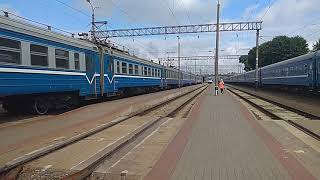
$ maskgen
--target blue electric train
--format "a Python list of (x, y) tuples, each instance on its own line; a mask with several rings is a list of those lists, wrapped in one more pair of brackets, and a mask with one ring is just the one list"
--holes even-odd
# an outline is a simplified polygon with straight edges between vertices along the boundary
[[(259, 68), (258, 73), (259, 77), (258, 81), (261, 88), (266, 86), (280, 88), (292, 88), (297, 89), (310, 90), (314, 92), (320, 92), (320, 51), (310, 53), (280, 62)], [(228, 83), (253, 85), (255, 82), (255, 70), (233, 76), (224, 80)]]
[(180, 72), (174, 68), (168, 67), (130, 55), (128, 53), (101, 43), (93, 43), (89, 41), (66, 36), (49, 30), (40, 28), (5, 16), (0, 16), (0, 100), (7, 111), (14, 112), (24, 109), (28, 109), (39, 114), (43, 114), (47, 113), (48, 109), (64, 104), (78, 104), (81, 99), (95, 99), (129, 93), (142, 92), (149, 90), (173, 88), (178, 87), (178, 78), (180, 73), (182, 87), (203, 82), (203, 78), (190, 73)]

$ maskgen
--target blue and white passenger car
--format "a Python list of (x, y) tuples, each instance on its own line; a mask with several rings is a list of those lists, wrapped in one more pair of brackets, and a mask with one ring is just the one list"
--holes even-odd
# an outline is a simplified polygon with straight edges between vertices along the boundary
[[(55, 107), (64, 104), (77, 104), (80, 99), (96, 99), (105, 96), (112, 96), (117, 94), (132, 93), (136, 91), (144, 92), (145, 90), (156, 89), (164, 89), (178, 86), (178, 70), (145, 60), (105, 45), (70, 37), (31, 25), (8, 17), (0, 16), (0, 98), (5, 109), (13, 112), (29, 108), (33, 111), (40, 114), (45, 114), (51, 107)], [(182, 85), (187, 85), (196, 84), (196, 76), (189, 74), (182, 79)], [(180, 73), (182, 77), (183, 72)]]
[[(315, 92), (320, 90), (320, 51), (309, 53), (308, 54), (297, 57), (280, 62), (263, 67), (258, 70), (259, 77), (258, 81), (260, 86), (264, 87), (265, 86), (282, 87), (300, 89), (306, 89), (311, 90)], [(226, 78), (226, 82), (232, 83), (243, 84), (254, 84), (255, 76), (255, 71), (250, 71), (245, 73), (234, 76), (227, 79)]]

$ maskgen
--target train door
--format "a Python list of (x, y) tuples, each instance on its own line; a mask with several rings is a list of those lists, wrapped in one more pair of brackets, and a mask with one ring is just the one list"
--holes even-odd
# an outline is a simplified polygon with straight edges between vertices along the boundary
[(316, 83), (316, 87), (318, 90), (319, 92), (320, 90), (320, 56), (317, 56), (316, 59), (316, 63), (315, 61), (316, 65), (315, 69), (316, 75), (315, 81)]
[(87, 99), (92, 99), (97, 98), (97, 84), (96, 75), (97, 77), (96, 70), (96, 63), (94, 58), (94, 54), (92, 53), (87, 53), (85, 54), (86, 72), (87, 80), (89, 85), (88, 90), (88, 94)]
[(113, 58), (112, 54), (105, 54), (104, 60), (105, 66), (104, 65), (105, 86), (105, 94), (106, 92), (107, 96), (111, 96), (115, 95), (116, 92), (115, 81), (116, 80), (114, 75), (115, 73), (115, 68), (120, 68), (115, 66), (114, 56)]
[(316, 58), (313, 58), (311, 62), (309, 63), (307, 68), (308, 68), (307, 72), (309, 85), (309, 88), (313, 89), (315, 87), (315, 83), (316, 79), (315, 80), (316, 74)]

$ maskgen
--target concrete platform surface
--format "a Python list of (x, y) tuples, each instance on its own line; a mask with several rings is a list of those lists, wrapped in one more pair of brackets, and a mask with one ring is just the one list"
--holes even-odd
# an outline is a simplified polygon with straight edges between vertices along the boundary
[[(316, 179), (293, 155), (286, 151), (284, 147), (256, 120), (246, 107), (241, 104), (235, 97), (228, 93), (217, 96), (213, 96), (213, 89), (204, 98), (203, 102), (200, 106), (197, 117), (193, 117), (195, 121), (194, 126), (190, 131), (188, 135), (184, 134), (181, 138), (189, 138), (181, 154), (177, 155), (177, 147), (170, 150), (171, 146), (174, 147), (175, 145), (170, 144), (167, 149), (168, 154), (164, 153), (161, 157), (154, 169), (149, 175), (147, 179), (151, 179), (155, 180), (160, 179), (185, 180), (193, 179), (206, 180), (219, 180), (232, 179), (255, 180), (259, 179), (272, 180), (279, 179), (283, 180), (288, 179)], [(169, 177), (162, 175), (172, 170)], [(168, 168), (171, 164), (175, 164), (175, 168), (172, 169)], [(178, 156), (178, 160), (174, 162), (174, 156)], [(175, 152), (170, 155), (170, 151)]]

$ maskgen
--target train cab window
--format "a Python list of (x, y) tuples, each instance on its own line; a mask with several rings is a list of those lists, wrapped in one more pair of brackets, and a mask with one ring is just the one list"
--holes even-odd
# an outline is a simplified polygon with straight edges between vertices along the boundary
[(56, 66), (58, 68), (69, 69), (69, 52), (64, 50), (58, 49), (55, 50)]
[(127, 74), (127, 63), (123, 62), (122, 63), (122, 72), (123, 74)]
[(18, 41), (0, 37), (0, 63), (8, 63), (21, 64), (21, 42)]
[(133, 65), (131, 64), (129, 64), (129, 74), (132, 75), (133, 75)]
[(135, 75), (139, 75), (139, 70), (138, 65), (134, 65), (134, 73)]
[(74, 58), (75, 68), (76, 70), (80, 70), (80, 64), (79, 53), (74, 53)]

